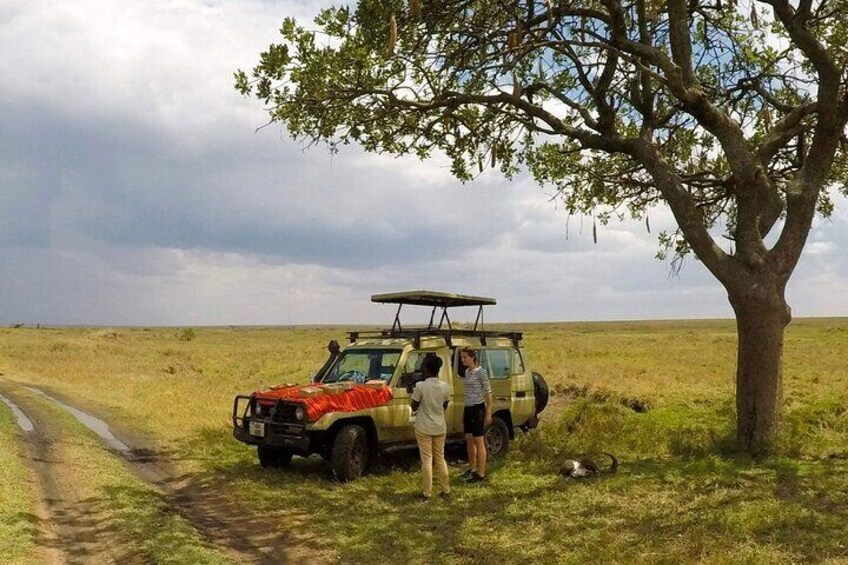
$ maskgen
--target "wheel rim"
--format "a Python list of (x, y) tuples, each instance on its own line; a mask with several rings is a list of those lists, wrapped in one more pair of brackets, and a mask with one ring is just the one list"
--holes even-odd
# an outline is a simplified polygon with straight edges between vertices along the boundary
[(488, 451), (493, 454), (499, 453), (503, 447), (504, 441), (502, 430), (492, 425), (486, 433), (486, 446)]

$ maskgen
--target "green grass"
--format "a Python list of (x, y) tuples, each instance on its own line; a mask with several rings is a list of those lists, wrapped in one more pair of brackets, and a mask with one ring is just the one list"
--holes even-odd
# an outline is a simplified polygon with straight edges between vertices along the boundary
[[(414, 502), (420, 476), (414, 458), (396, 458), (377, 472), (349, 485), (334, 484), (320, 458), (296, 459), (289, 470), (268, 471), (257, 466), (254, 451), (232, 440), (227, 423), (233, 394), (253, 390), (258, 382), (304, 381), (324, 361), (326, 341), (345, 337), (339, 328), (265, 329), (198, 329), (188, 342), (173, 329), (63, 330), (0, 330), (0, 367), (13, 380), (45, 386), (148, 435), (174, 456), (195, 481), (213, 485), (246, 507), (245, 519), (260, 526), (290, 530), (301, 544), (326, 556), (354, 563), (383, 559), (393, 562), (459, 563), (528, 561), (575, 563), (588, 561), (766, 563), (789, 561), (846, 562), (848, 553), (844, 532), (848, 531), (848, 398), (848, 320), (844, 319), (794, 320), (786, 334), (784, 373), (785, 419), (774, 456), (754, 461), (734, 449), (735, 324), (730, 321), (526, 325), (525, 344), (534, 369), (543, 373), (555, 392), (540, 428), (514, 442), (507, 458), (494, 464), (487, 487), (470, 488), (455, 481), (455, 501)], [(584, 483), (562, 479), (555, 473), (563, 457), (612, 450), (622, 461), (618, 475)], [(649, 411), (639, 414), (627, 406), (647, 406)]]
[(38, 519), (35, 513), (35, 492), (31, 483), (32, 477), (24, 462), (22, 450), (17, 442), (19, 431), (11, 412), (5, 404), (0, 403), (0, 479), (0, 535), (0, 555), (7, 564), (35, 563), (37, 554), (36, 541)]
[(205, 474), (225, 480), (235, 494), (268, 520), (294, 518), (313, 535), (307, 544), (316, 550), (329, 551), (346, 562), (367, 563), (379, 555), (396, 562), (433, 563), (517, 562), (522, 561), (581, 563), (591, 561), (614, 562), (676, 563), (702, 560), (710, 562), (773, 563), (779, 561), (814, 561), (848, 557), (848, 541), (843, 534), (848, 523), (848, 467), (844, 460), (802, 461), (781, 457), (754, 462), (744, 457), (709, 455), (683, 458), (627, 455), (619, 475), (585, 483), (561, 478), (556, 473), (556, 459), (546, 456), (551, 444), (544, 431), (519, 439), (507, 460), (493, 464), (486, 487), (461, 485), (457, 469), (452, 470), (454, 501), (434, 500), (423, 505), (415, 500), (420, 480), (414, 460), (405, 459), (351, 484), (341, 485), (330, 482), (322, 460), (296, 460), (289, 470), (270, 472), (257, 467), (252, 454), (226, 441), (226, 436), (206, 437), (207, 445), (219, 446)]

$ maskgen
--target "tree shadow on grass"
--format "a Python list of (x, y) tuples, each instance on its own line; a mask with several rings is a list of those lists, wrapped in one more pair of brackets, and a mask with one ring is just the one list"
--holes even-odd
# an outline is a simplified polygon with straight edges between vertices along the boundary
[[(70, 564), (86, 564), (96, 562), (110, 562), (130, 564), (145, 563), (149, 562), (132, 543), (114, 543), (123, 536), (121, 529), (104, 510), (104, 499), (100, 497), (91, 497), (80, 501), (71, 507), (47, 497), (44, 501), (50, 511), (50, 522), (46, 523), (33, 515), (26, 518), (39, 527), (36, 542), (36, 546), (57, 550), (64, 557), (64, 561)], [(48, 537), (41, 532), (52, 530), (56, 534)]]
[(147, 558), (153, 562), (161, 562), (165, 560), (182, 563), (222, 563), (227, 560), (209, 543), (218, 539), (208, 535), (215, 522), (209, 516), (200, 529), (195, 514), (188, 518), (177, 502), (145, 486), (123, 485), (111, 485), (103, 488), (100, 502), (109, 512), (116, 528), (124, 534), (129, 532)]
[(629, 466), (630, 482), (655, 482), (658, 488), (680, 492), (683, 512), (648, 512), (640, 518), (634, 517), (634, 530), (640, 534), (645, 543), (656, 546), (656, 540), (687, 536), (699, 551), (680, 556), (687, 559), (703, 557), (716, 544), (736, 544), (742, 548), (746, 544), (787, 553), (793, 558), (816, 562), (829, 558), (844, 558), (848, 552), (844, 534), (848, 527), (848, 465), (827, 460), (810, 462), (781, 457), (755, 459), (741, 456), (716, 456), (699, 459), (675, 460), (647, 459), (634, 462)]
[(34, 545), (40, 547), (49, 547), (53, 544), (43, 535), (46, 529), (46, 522), (32, 512), (20, 511), (10, 511), (0, 513), (0, 556), (4, 555), (4, 550), (13, 554), (26, 552), (25, 545), (23, 550), (19, 544), (21, 540), (31, 540)]
[(756, 460), (729, 452), (713, 455), (624, 460), (618, 475), (585, 482), (569, 481), (558, 477), (551, 465), (520, 459), (520, 453), (493, 463), (489, 482), (481, 487), (462, 484), (455, 465), (451, 470), (453, 501), (417, 502), (421, 479), (415, 450), (393, 454), (367, 476), (346, 485), (333, 481), (329, 465), (319, 457), (295, 458), (286, 469), (264, 469), (257, 464), (255, 451), (234, 441), (224, 429), (208, 429), (198, 436), (188, 452), (203, 453), (203, 471), (190, 479), (202, 489), (224, 489), (245, 508), (244, 520), (261, 528), (279, 527), (297, 533), (298, 542), (313, 551), (352, 562), (371, 562), (379, 555), (400, 562), (476, 561), (509, 562), (529, 558), (550, 561), (613, 560), (632, 554), (635, 561), (730, 559), (739, 552), (753, 551), (753, 561), (787, 557), (813, 561), (844, 556), (843, 533), (848, 527), (848, 474), (843, 461), (805, 462), (784, 458)]

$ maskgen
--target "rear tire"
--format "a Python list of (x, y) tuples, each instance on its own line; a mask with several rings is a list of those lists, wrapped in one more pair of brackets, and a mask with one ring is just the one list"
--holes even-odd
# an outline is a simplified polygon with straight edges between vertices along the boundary
[(349, 425), (340, 429), (334, 438), (331, 456), (331, 465), (334, 476), (339, 482), (348, 482), (360, 478), (367, 464), (368, 456), (367, 433), (360, 425)]
[(487, 453), (492, 457), (498, 457), (507, 452), (509, 445), (509, 428), (506, 422), (498, 416), (494, 416), (491, 424), (484, 432), (484, 437)]
[(267, 468), (279, 468), (288, 466), (292, 459), (293, 453), (289, 451), (280, 449), (276, 449), (265, 446), (258, 446), (257, 452), (259, 460), (261, 466)]
[(549, 389), (547, 384), (542, 375), (534, 371), (532, 375), (533, 380), (536, 405), (536, 413), (537, 415), (543, 411), (547, 405), (549, 400)]

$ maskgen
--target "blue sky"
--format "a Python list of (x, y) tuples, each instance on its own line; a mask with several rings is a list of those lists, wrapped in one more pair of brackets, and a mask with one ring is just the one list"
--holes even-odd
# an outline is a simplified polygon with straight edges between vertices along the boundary
[[(325, 1), (196, 1), (30, 0), (0, 4), (0, 63), (3, 79), (0, 111), (0, 323), (130, 325), (297, 324), (380, 322), (391, 319), (392, 308), (369, 304), (372, 293), (422, 288), (495, 296), (500, 304), (487, 315), (491, 321), (537, 321), (732, 317), (724, 291), (699, 263), (689, 260), (679, 275), (670, 277), (670, 266), (653, 258), (658, 244), (639, 222), (600, 227), (598, 245), (592, 243), (590, 220), (568, 218), (544, 190), (523, 177), (510, 183), (491, 171), (467, 186), (454, 181), (445, 162), (374, 156), (350, 146), (334, 157), (321, 148), (305, 149), (275, 125), (256, 131), (266, 121), (260, 104), (240, 97), (231, 86), (236, 68), (251, 68), (287, 14), (308, 19)], [(848, 260), (844, 251), (848, 230), (848, 206), (841, 200), (832, 220), (818, 220), (787, 294), (796, 316), (848, 315)], [(673, 225), (667, 212), (659, 209), (650, 217), (654, 234)]]

